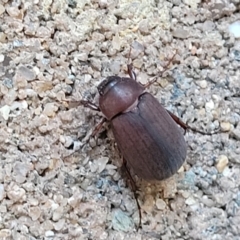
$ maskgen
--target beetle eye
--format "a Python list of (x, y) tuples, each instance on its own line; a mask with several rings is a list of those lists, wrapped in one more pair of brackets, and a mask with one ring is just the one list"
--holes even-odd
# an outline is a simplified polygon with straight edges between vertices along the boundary
[(102, 96), (108, 92), (115, 84), (121, 80), (121, 78), (116, 76), (112, 76), (108, 77), (100, 83), (98, 87), (97, 88), (100, 95)]

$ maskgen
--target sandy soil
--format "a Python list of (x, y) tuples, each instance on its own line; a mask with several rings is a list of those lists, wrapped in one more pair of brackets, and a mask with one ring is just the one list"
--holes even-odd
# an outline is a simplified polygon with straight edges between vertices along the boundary
[[(32, 0), (0, 0), (0, 196), (0, 239), (159, 239), (165, 240), (170, 239), (240, 239), (240, 87), (240, 0), (174, 0), (170, 1), (104, 0)], [(165, 107), (193, 127), (209, 133), (220, 128), (220, 133), (208, 136), (189, 131), (185, 136), (188, 147), (187, 159), (182, 168), (171, 178), (161, 182), (148, 183), (136, 178), (142, 215), (142, 228), (136, 231), (139, 216), (137, 206), (126, 175), (121, 170), (121, 160), (109, 125), (104, 126), (97, 138), (91, 138), (89, 144), (84, 144), (95, 125), (100, 121), (102, 115), (80, 106), (71, 106), (67, 100), (76, 101), (86, 99), (98, 103), (97, 85), (107, 76), (115, 75), (126, 76), (126, 67), (131, 46), (131, 59), (139, 81), (145, 83), (160, 72), (169, 59), (178, 51), (169, 69), (149, 90)]]

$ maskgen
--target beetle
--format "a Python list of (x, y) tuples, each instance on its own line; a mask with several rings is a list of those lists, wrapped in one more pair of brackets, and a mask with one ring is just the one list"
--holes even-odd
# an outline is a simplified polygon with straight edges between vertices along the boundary
[[(93, 137), (101, 128), (105, 121), (110, 121), (113, 132), (116, 142), (124, 161), (123, 162), (131, 181), (133, 190), (136, 189), (135, 184), (128, 169), (129, 165), (134, 172), (139, 177), (146, 180), (163, 180), (172, 177), (183, 164), (186, 158), (187, 152), (187, 147), (183, 133), (178, 125), (180, 125), (185, 131), (189, 129), (195, 132), (207, 135), (211, 135), (212, 133), (203, 132), (186, 124), (171, 112), (165, 109), (153, 95), (145, 90), (156, 81), (157, 76), (144, 85), (136, 81), (136, 75), (133, 70), (131, 64), (127, 64), (129, 77), (109, 76), (99, 84), (97, 88), (99, 93), (99, 106), (87, 100), (81, 100), (80, 103), (84, 106), (96, 111), (100, 111), (104, 116), (100, 122), (95, 128), (92, 134)], [(136, 200), (139, 212), (139, 222), (138, 229), (141, 225), (141, 214), (139, 202), (138, 202), (135, 190), (134, 195)], [(166, 70), (172, 61), (176, 54), (176, 52), (164, 68), (160, 75)]]
[[(92, 135), (97, 133), (105, 121), (110, 121), (115, 140), (122, 156), (127, 165), (131, 167), (136, 175), (145, 180), (162, 180), (170, 177), (180, 168), (186, 159), (187, 147), (183, 134), (177, 123), (185, 129), (191, 128), (184, 123), (177, 117), (162, 106), (155, 97), (145, 90), (158, 79), (155, 78), (144, 85), (136, 81), (136, 75), (132, 69), (132, 65), (128, 63), (128, 72), (130, 77), (109, 76), (99, 84), (97, 88), (99, 93), (99, 106), (89, 101), (81, 100), (81, 105), (103, 113), (104, 117), (95, 129)], [(173, 59), (174, 55), (169, 61), (162, 74), (166, 69)]]

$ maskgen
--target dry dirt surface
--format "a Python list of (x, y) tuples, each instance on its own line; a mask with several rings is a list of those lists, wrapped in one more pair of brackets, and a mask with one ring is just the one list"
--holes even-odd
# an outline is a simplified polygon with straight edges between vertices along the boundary
[[(111, 240), (129, 239), (136, 240), (153, 239), (172, 240), (194, 239), (205, 240), (240, 239), (240, 60), (240, 0), (141, 0), (0, 0), (0, 239), (48, 239)], [(98, 103), (97, 85), (105, 78), (112, 75), (126, 76), (127, 62), (132, 61), (139, 82), (144, 83), (161, 72), (176, 51), (176, 55), (169, 68), (148, 90), (162, 105), (193, 127), (206, 132), (221, 131), (212, 135), (203, 135), (189, 131), (185, 135), (188, 148), (187, 158), (183, 166), (173, 177), (164, 181), (147, 183), (132, 173), (138, 187), (138, 195), (142, 216), (142, 227), (137, 231), (139, 216), (137, 205), (126, 174), (121, 169), (121, 159), (109, 124), (105, 124), (97, 136), (86, 142), (93, 128), (101, 119), (102, 114), (80, 106), (79, 101), (83, 99)]]

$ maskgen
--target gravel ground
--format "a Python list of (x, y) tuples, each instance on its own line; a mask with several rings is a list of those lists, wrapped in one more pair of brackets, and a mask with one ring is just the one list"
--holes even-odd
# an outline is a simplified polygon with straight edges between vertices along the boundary
[[(240, 0), (188, 0), (156, 1), (150, 0), (140, 1), (134, 0), (37, 0), (0, 0), (0, 165), (0, 239), (163, 239), (240, 239), (240, 84)], [(131, 58), (139, 81), (145, 83), (152, 77), (157, 75), (177, 49), (178, 53), (168, 71), (149, 90), (164, 106), (190, 125), (208, 133), (221, 128), (221, 133), (209, 136), (188, 132), (185, 136), (188, 146), (188, 155), (185, 163), (178, 173), (166, 181), (148, 183), (136, 178), (142, 214), (142, 229), (135, 231), (139, 218), (137, 206), (126, 175), (121, 169), (121, 160), (109, 125), (105, 125), (97, 138), (91, 138), (89, 144), (84, 144), (95, 124), (99, 122), (101, 115), (81, 106), (71, 106), (67, 100), (76, 101), (87, 99), (97, 103), (97, 86), (106, 76), (115, 75), (125, 76), (130, 46), (132, 47)]]

